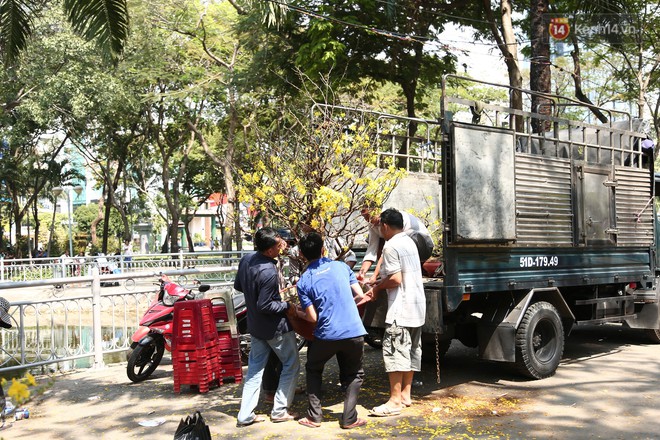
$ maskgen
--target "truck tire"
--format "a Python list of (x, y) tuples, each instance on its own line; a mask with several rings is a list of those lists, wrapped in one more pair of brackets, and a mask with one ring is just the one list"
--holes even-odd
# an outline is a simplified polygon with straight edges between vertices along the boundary
[(562, 322), (556, 308), (550, 303), (542, 301), (533, 304), (528, 308), (516, 333), (516, 365), (522, 373), (532, 378), (541, 379), (554, 375), (562, 356), (564, 347), (564, 334)]
[(660, 343), (660, 329), (648, 329), (647, 332), (648, 338), (651, 342), (656, 344)]

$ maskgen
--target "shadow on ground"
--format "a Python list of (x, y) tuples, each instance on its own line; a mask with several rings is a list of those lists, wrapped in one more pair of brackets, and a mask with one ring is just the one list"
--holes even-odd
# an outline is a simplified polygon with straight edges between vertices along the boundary
[[(0, 432), (0, 438), (29, 439), (172, 439), (180, 419), (201, 410), (215, 438), (257, 439), (378, 438), (440, 438), (444, 439), (487, 438), (589, 438), (601, 432), (608, 438), (618, 438), (611, 429), (619, 430), (624, 438), (643, 438), (656, 432), (652, 423), (642, 427), (611, 426), (618, 414), (632, 419), (660, 420), (660, 414), (652, 415), (647, 408), (658, 395), (645, 392), (650, 389), (657, 390), (660, 373), (658, 362), (648, 363), (646, 355), (658, 352), (658, 347), (646, 347), (643, 333), (618, 326), (576, 328), (568, 340), (563, 361), (556, 377), (538, 381), (522, 378), (510, 365), (480, 361), (476, 349), (467, 348), (455, 340), (440, 366), (441, 383), (437, 383), (438, 372), (435, 364), (424, 364), (423, 371), (416, 374), (413, 389), (414, 405), (395, 418), (369, 418), (369, 426), (351, 431), (340, 430), (337, 422), (343, 403), (336, 362), (332, 361), (327, 365), (323, 384), (324, 425), (316, 430), (290, 422), (277, 424), (267, 422), (240, 429), (235, 427), (240, 401), (241, 384), (226, 383), (201, 395), (195, 387), (183, 386), (180, 394), (173, 393), (172, 370), (169, 357), (148, 381), (134, 385), (126, 378), (125, 363), (98, 370), (87, 370), (56, 376), (51, 388), (30, 402), (31, 419), (15, 422)], [(389, 394), (389, 384), (383, 365), (380, 351), (365, 345), (365, 380), (359, 399), (358, 411), (361, 417), (367, 417), (369, 408), (386, 402)], [(589, 394), (619, 386), (621, 395), (603, 395), (602, 404), (590, 401)], [(291, 411), (304, 416), (307, 403), (304, 395), (298, 395)], [(261, 402), (256, 413), (268, 415), (271, 407)], [(642, 399), (639, 408), (626, 399), (635, 399), (635, 392)], [(163, 422), (155, 427), (140, 426), (140, 422)], [(304, 385), (304, 368), (299, 379), (299, 385)], [(301, 361), (304, 366), (306, 351), (302, 349)], [(49, 379), (42, 377), (37, 380), (43, 384)], [(602, 418), (611, 410), (614, 416)]]

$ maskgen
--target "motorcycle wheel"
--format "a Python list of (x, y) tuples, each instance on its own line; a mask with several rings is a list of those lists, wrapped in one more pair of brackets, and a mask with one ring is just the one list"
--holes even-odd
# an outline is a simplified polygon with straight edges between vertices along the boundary
[(128, 378), (135, 383), (143, 381), (149, 377), (158, 366), (163, 356), (165, 348), (164, 340), (161, 338), (153, 339), (148, 345), (137, 345), (133, 350), (128, 360), (127, 371)]
[(239, 334), (239, 346), (240, 354), (242, 365), (248, 365), (249, 354), (251, 345), (251, 338), (250, 334)]
[(133, 353), (133, 352), (138, 345), (138, 343), (136, 342), (132, 342), (130, 348), (126, 353), (126, 360), (128, 361), (132, 355)]
[(296, 335), (296, 342), (298, 351), (299, 351), (304, 347), (306, 343), (306, 339), (301, 336), (297, 334)]
[(367, 333), (364, 338), (365, 342), (370, 346), (377, 349), (382, 349), (382, 341), (384, 334), (384, 329), (376, 327), (366, 327)]

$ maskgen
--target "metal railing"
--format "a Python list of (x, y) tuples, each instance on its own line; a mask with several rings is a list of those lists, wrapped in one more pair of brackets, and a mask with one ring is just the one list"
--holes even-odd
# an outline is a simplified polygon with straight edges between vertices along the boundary
[[(134, 291), (102, 293), (101, 283), (109, 284), (131, 278), (156, 280), (160, 272), (173, 277), (184, 276), (200, 279), (212, 277), (217, 280), (233, 279), (237, 266), (217, 266), (158, 271), (147, 271), (119, 274), (101, 275), (97, 267), (91, 267), (89, 275), (24, 282), (4, 282), (0, 286), (6, 293), (8, 289), (47, 287), (75, 283), (91, 286), (89, 294), (52, 299), (41, 299), (12, 302), (9, 313), (14, 327), (0, 330), (0, 373), (21, 370), (31, 370), (49, 365), (54, 369), (63, 369), (80, 359), (93, 359), (90, 366), (99, 367), (104, 366), (104, 356), (125, 351), (130, 347), (132, 334), (137, 328), (140, 320), (157, 291), (156, 285)], [(204, 295), (209, 298), (220, 295), (220, 289), (231, 289), (232, 281), (222, 281), (212, 284), (212, 289)]]
[(130, 256), (120, 255), (83, 256), (21, 259), (5, 259), (0, 256), (0, 282), (46, 280), (70, 276), (90, 276), (92, 268), (97, 267), (101, 274), (112, 273), (134, 273), (143, 271), (184, 269), (209, 266), (230, 266), (237, 265), (240, 258), (250, 251), (230, 251), (226, 252), (181, 253), (159, 254), (135, 254)]

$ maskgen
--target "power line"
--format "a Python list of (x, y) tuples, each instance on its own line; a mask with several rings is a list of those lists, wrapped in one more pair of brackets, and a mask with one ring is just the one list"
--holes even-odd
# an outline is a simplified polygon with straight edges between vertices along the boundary
[(435, 40), (434, 38), (410, 34), (406, 34), (380, 29), (357, 23), (353, 23), (301, 7), (293, 5), (281, 0), (267, 0), (273, 3), (287, 7), (304, 15), (315, 18), (359, 29), (389, 38), (396, 39), (402, 41), (413, 41), (424, 44), (424, 43)]

